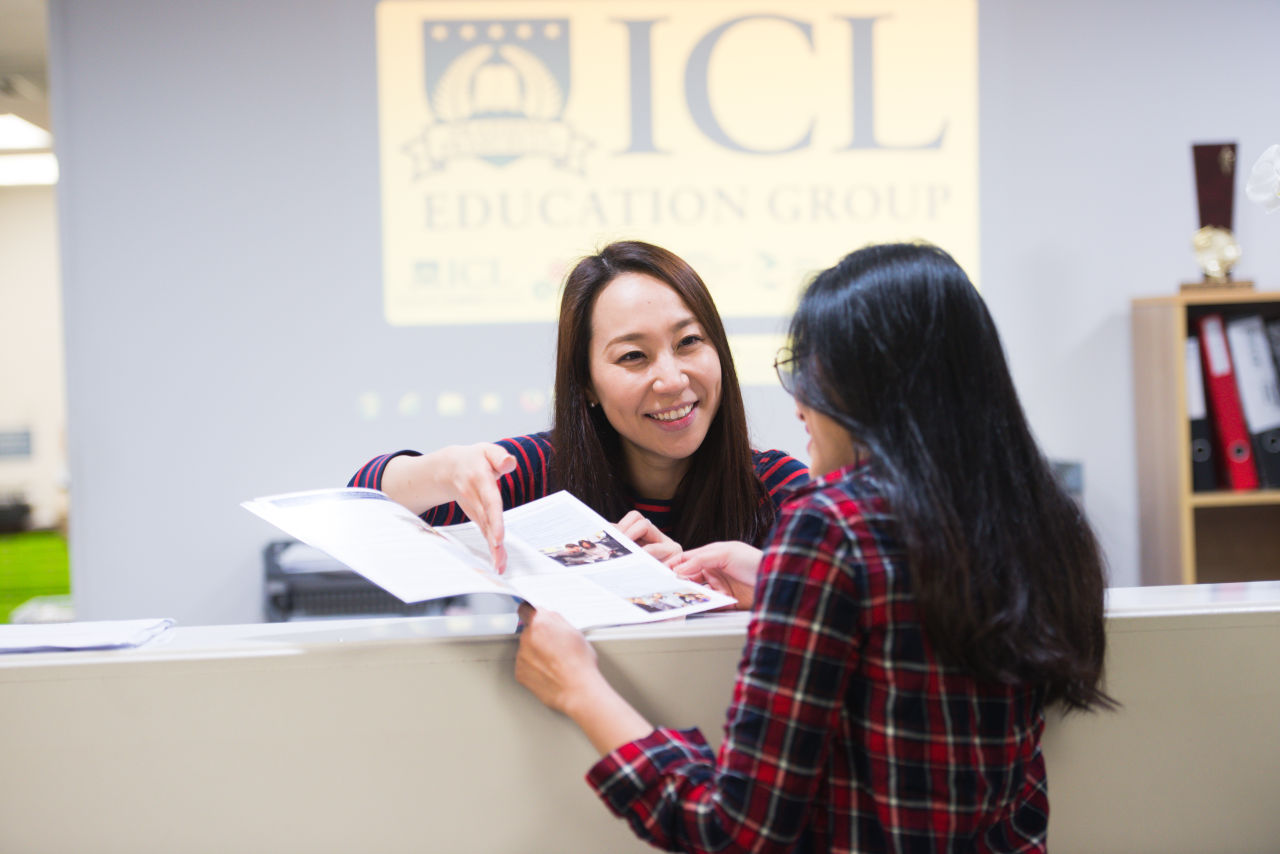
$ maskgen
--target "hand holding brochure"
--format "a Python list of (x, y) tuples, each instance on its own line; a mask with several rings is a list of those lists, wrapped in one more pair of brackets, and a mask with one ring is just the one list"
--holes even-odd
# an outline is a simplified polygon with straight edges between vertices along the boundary
[(679, 577), (575, 497), (562, 491), (507, 511), (504, 515), (508, 561), (506, 573), (499, 575), (493, 570), (485, 540), (474, 523), (434, 528), (377, 489), (340, 488), (286, 494), (245, 501), (242, 506), (294, 537), (325, 552), (407, 603), (471, 593), (504, 593), (519, 597), (536, 607), (557, 611), (576, 628), (656, 621), (735, 604), (731, 598)]

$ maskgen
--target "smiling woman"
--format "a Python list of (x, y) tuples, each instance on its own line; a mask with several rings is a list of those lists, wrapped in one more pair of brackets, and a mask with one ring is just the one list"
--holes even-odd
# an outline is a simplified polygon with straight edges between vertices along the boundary
[(592, 316), (587, 397), (591, 407), (600, 406), (606, 419), (618, 433), (624, 459), (634, 487), (643, 496), (671, 499), (718, 412), (721, 393), (721, 364), (717, 353), (689, 308), (673, 288), (647, 274), (626, 272), (618, 276), (598, 295)]
[(661, 559), (673, 559), (685, 548), (728, 539), (759, 544), (771, 527), (778, 504), (791, 487), (808, 482), (805, 466), (781, 451), (755, 451), (750, 445), (742, 397), (723, 325), (707, 288), (695, 271), (676, 255), (649, 243), (617, 242), (578, 262), (566, 279), (559, 315), (553, 428), (549, 431), (491, 443), (448, 447), (427, 455), (406, 451), (379, 456), (358, 470), (349, 485), (381, 489), (434, 526), (472, 519), (485, 531), (497, 567), (505, 566), (501, 512), (563, 488), (609, 519), (618, 519), (621, 531)]

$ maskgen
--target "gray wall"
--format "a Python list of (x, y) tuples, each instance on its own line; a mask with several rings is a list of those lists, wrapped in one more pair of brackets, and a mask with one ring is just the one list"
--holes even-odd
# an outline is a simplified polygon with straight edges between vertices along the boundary
[[(1190, 236), (1198, 225), (1189, 147), (1194, 142), (1238, 141), (1242, 172), (1280, 135), (1280, 98), (1273, 84), (1278, 66), (1270, 35), (1280, 30), (1280, 3), (1262, 0), (1211, 3), (1186, 0), (1123, 0), (1119, 2), (980, 2), (980, 25), (983, 290), (999, 325), (1026, 411), (1043, 444), (1052, 456), (1084, 460), (1086, 508), (1111, 561), (1113, 586), (1138, 584), (1138, 524), (1129, 330), (1130, 299), (1176, 292), (1178, 283), (1200, 278), (1190, 251)], [(1234, 226), (1245, 253), (1236, 278), (1256, 280), (1259, 289), (1280, 290), (1280, 217), (1270, 217), (1243, 196), (1244, 175), (1238, 179)]]
[[(500, 437), (545, 426), (546, 409), (437, 418), (429, 404), (439, 392), (484, 387), (511, 397), (523, 389), (550, 387), (552, 330), (547, 324), (481, 329), (392, 328), (382, 319), (373, 15), (372, 0), (264, 0), (218, 4), (156, 0), (50, 0), (51, 94), (62, 177), (59, 192), (67, 351), (73, 581), (78, 616), (89, 619), (165, 614), (188, 624), (251, 621), (261, 618), (261, 547), (273, 534), (237, 504), (248, 496), (342, 483), (376, 451)], [(1197, 275), (1188, 244), (1196, 223), (1189, 144), (1237, 139), (1244, 167), (1280, 136), (1274, 80), (1280, 5), (1270, 1), (984, 2), (980, 3), (980, 59), (982, 287), (1000, 326), (1029, 417), (1049, 455), (1084, 462), (1086, 507), (1110, 556), (1113, 584), (1137, 583), (1137, 518), (1129, 367), (1128, 300), (1166, 292)], [(1280, 223), (1240, 199), (1236, 227), (1246, 253), (1240, 275), (1280, 288)], [(804, 448), (781, 390), (755, 388), (747, 393), (758, 445)], [(414, 393), (429, 403), (419, 411), (399, 404)], [(376, 417), (360, 404), (372, 394), (383, 403)]]

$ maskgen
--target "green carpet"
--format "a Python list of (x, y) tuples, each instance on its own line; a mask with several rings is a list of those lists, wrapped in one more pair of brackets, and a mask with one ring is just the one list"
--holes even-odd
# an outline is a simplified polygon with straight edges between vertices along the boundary
[(14, 534), (0, 534), (0, 623), (9, 623), (10, 611), (34, 596), (66, 594), (70, 592), (69, 560), (66, 542), (58, 532), (39, 531)]

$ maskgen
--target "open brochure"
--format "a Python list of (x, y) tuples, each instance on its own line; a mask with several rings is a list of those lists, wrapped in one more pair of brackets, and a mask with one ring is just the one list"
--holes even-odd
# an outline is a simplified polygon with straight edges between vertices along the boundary
[(507, 511), (504, 516), (508, 568), (500, 576), (493, 568), (487, 543), (474, 523), (433, 528), (381, 491), (357, 488), (335, 488), (264, 497), (244, 502), (242, 506), (294, 537), (321, 550), (407, 603), (474, 593), (503, 593), (516, 596), (539, 608), (556, 611), (577, 628), (656, 621), (734, 604), (734, 599), (679, 577), (580, 501), (564, 490)]

